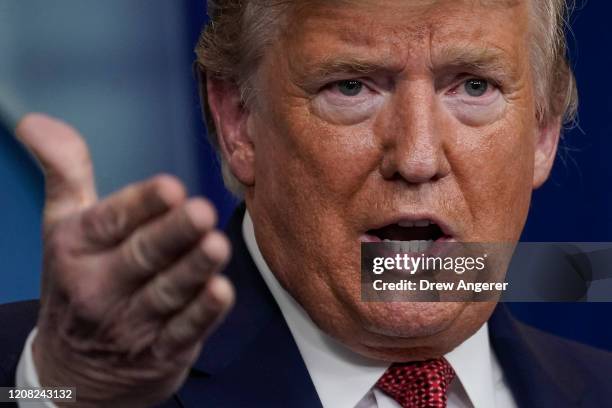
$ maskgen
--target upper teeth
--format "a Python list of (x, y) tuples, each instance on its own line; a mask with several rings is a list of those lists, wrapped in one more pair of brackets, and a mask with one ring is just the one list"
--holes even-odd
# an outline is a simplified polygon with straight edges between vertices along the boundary
[(434, 240), (420, 240), (400, 241), (385, 239), (382, 241), (385, 242), (392, 243), (398, 247), (394, 248), (399, 251), (414, 253), (419, 252), (424, 252), (428, 250), (433, 244)]
[(398, 222), (399, 227), (426, 227), (433, 223), (429, 220), (421, 220), (411, 221), (406, 220)]

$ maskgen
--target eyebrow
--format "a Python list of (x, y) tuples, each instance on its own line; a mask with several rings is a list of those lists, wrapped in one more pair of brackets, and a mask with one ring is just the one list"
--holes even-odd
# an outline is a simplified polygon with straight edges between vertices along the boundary
[[(463, 70), (473, 74), (487, 76), (503, 83), (508, 83), (517, 76), (517, 68), (509, 57), (507, 52), (497, 47), (486, 45), (479, 46), (473, 43), (448, 45), (435, 50), (429, 67), (434, 75), (445, 72)], [(356, 54), (352, 55), (334, 55), (313, 63), (306, 63), (293, 71), (295, 83), (304, 89), (310, 89), (322, 86), (329, 80), (342, 79), (342, 75), (355, 75), (366, 76), (376, 73), (399, 74), (404, 68), (404, 64), (392, 57), (386, 58), (381, 55), (374, 58), (370, 57), (364, 58)]]
[(497, 76), (502, 80), (509, 80), (517, 76), (517, 69), (516, 65), (512, 63), (512, 58), (509, 58), (508, 52), (498, 48), (489, 46), (475, 46), (475, 44), (469, 44), (458, 46), (455, 45), (444, 47), (433, 56), (433, 64), (434, 72), (436, 71), (461, 68), (472, 72)]
[(373, 59), (370, 57), (366, 59), (355, 55), (337, 55), (322, 60), (315, 63), (302, 65), (299, 69), (293, 70), (295, 75), (294, 81), (303, 88), (315, 87), (324, 85), (317, 82), (331, 80), (335, 76), (341, 77), (343, 75), (360, 75), (365, 76), (376, 73), (387, 73), (396, 74), (402, 71), (403, 67), (395, 62), (395, 64), (390, 61), (382, 62), (382, 58)]

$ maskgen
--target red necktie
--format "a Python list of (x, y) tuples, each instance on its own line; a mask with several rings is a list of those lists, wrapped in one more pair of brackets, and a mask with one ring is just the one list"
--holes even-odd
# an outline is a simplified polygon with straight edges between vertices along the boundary
[(379, 388), (395, 400), (404, 408), (445, 408), (447, 399), (446, 393), (449, 385), (455, 376), (454, 370), (444, 358), (408, 363), (396, 363), (390, 366), (376, 384)]

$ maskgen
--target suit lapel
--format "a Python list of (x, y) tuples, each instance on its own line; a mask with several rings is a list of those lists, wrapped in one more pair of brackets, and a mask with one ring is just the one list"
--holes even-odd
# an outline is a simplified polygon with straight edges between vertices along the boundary
[(498, 358), (511, 391), (519, 406), (532, 407), (568, 407), (579, 406), (585, 391), (584, 379), (578, 375), (573, 367), (569, 366), (566, 360), (561, 360), (559, 355), (548, 354), (545, 340), (553, 338), (544, 335), (536, 330), (520, 323), (513, 318), (504, 304), (499, 304), (489, 322), (491, 344)]
[(245, 209), (243, 204), (233, 215), (226, 232), (233, 245), (233, 256), (224, 274), (234, 283), (236, 291), (236, 304), (224, 322), (207, 341), (185, 384), (178, 394), (185, 407), (212, 406), (216, 407), (263, 406), (321, 407), (321, 404), (296, 344), (278, 307), (249, 254), (242, 236), (242, 222)]

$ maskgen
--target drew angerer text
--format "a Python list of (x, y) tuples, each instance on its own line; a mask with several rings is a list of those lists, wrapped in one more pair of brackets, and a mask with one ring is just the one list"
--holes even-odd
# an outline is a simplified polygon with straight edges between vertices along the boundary
[(417, 282), (406, 280), (401, 280), (397, 282), (385, 282), (382, 280), (375, 280), (373, 283), (374, 290), (379, 291), (451, 291), (455, 290), (468, 291), (479, 293), (485, 291), (506, 291), (508, 282), (499, 283), (501, 282), (467, 282), (462, 279), (457, 282), (432, 282), (426, 279), (422, 279)]

